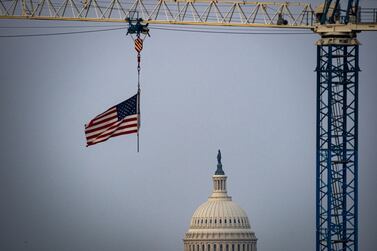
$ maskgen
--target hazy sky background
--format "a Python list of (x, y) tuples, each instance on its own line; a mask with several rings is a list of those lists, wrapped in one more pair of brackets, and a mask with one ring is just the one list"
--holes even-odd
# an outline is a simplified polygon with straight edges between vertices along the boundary
[[(108, 251), (183, 250), (182, 239), (194, 211), (211, 194), (211, 175), (215, 172), (217, 148), (222, 150), (224, 170), (228, 176), (228, 192), (247, 213), (258, 240), (258, 251), (282, 251), (315, 250), (315, 119), (316, 77), (315, 72), (317, 35), (228, 35), (161, 31), (151, 29), (151, 37), (145, 41), (142, 56), (142, 104), (141, 153), (136, 153), (136, 135), (118, 137), (89, 148), (85, 147), (84, 124), (98, 114), (136, 93), (136, 56), (131, 39), (122, 31), (48, 37), (0, 39), (0, 111), (2, 115), (0, 153), (0, 250), (70, 251), (75, 250)], [(360, 251), (375, 251), (377, 212), (377, 149), (377, 82), (377, 32), (359, 34), (360, 45), (360, 155), (359, 189), (360, 201)], [(61, 29), (0, 29), (0, 35), (51, 32), (61, 32)], [(61, 22), (2, 21), (0, 26), (68, 25)]]

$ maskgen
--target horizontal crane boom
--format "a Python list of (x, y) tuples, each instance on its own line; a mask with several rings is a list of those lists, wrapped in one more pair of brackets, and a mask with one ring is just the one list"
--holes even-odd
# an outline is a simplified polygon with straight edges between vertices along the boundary
[(315, 21), (314, 11), (309, 3), (294, 3), (231, 1), (187, 0), (161, 0), (157, 1), (135, 0), (130, 1), (112, 0), (54, 0), (0, 0), (0, 19), (20, 19), (53, 20), (109, 22), (127, 22), (125, 18), (135, 18), (136, 15), (151, 24), (207, 25), (212, 26), (264, 27), (285, 28), (293, 28), (312, 29)]

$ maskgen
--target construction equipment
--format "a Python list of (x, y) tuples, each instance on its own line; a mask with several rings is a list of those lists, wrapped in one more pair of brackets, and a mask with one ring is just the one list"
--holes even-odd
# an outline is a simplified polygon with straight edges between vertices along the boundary
[[(315, 9), (308, 3), (268, 2), (252, 2), (236, 0), (217, 1), (213, 0), (160, 0), (156, 1), (136, 0), (125, 2), (118, 0), (101, 1), (95, 0), (0, 0), (0, 19), (56, 20), (130, 23), (128, 33), (149, 34), (148, 24), (224, 26), (241, 27), (254, 27), (310, 30), (322, 36), (317, 42), (317, 95), (316, 202), (316, 251), (358, 250), (358, 102), (359, 48), (358, 33), (364, 31), (377, 31), (377, 9), (361, 9), (358, 0), (327, 0)], [(131, 24), (131, 20), (136, 20), (136, 24)], [(136, 12), (139, 16), (134, 18)]]

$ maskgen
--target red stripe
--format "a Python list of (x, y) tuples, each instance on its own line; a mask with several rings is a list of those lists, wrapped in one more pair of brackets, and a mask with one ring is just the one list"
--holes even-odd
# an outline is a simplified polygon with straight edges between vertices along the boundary
[[(88, 137), (87, 136), (87, 141), (93, 141), (96, 139), (94, 138), (111, 137), (114, 133), (115, 135), (116, 131), (128, 128), (135, 127), (137, 128), (137, 123), (128, 125), (124, 125), (122, 126), (123, 123), (125, 123), (124, 121), (118, 125), (115, 125), (109, 128), (105, 131), (96, 135), (95, 135)], [(112, 131), (108, 132), (107, 131), (109, 130), (113, 130)], [(114, 130), (111, 129), (116, 129)]]
[[(109, 127), (113, 125), (115, 123), (119, 121), (116, 121), (110, 124), (105, 125), (92, 129), (89, 127), (86, 128), (85, 132), (86, 134), (89, 133), (99, 130), (101, 130), (107, 127)], [(122, 123), (125, 122), (129, 122), (135, 120), (137, 120), (137, 118), (126, 118), (128, 119), (124, 119)], [(107, 119), (106, 121), (108, 121)]]
[(138, 130), (136, 129), (137, 130), (125, 131), (127, 132), (118, 133), (109, 137), (105, 138), (104, 139), (97, 142), (89, 142), (88, 141), (87, 146), (94, 145), (98, 143), (104, 142), (105, 141), (112, 137), (123, 135), (135, 133), (137, 133)]
[(136, 124), (132, 124), (123, 126), (119, 126), (116, 130), (103, 134), (99, 135), (98, 137), (98, 134), (96, 138), (100, 138), (109, 136), (110, 137), (114, 135), (115, 133), (116, 135), (116, 131), (122, 130), (124, 129), (136, 127), (137, 129), (137, 122)]
[(104, 112), (98, 115), (89, 122), (88, 125), (89, 125), (94, 122), (100, 119), (101, 118), (106, 116), (110, 114), (115, 111), (117, 110), (113, 109), (115, 107), (111, 107), (113, 108), (110, 108)]
[[(129, 131), (117, 134), (116, 136), (124, 135), (128, 134), (137, 133), (137, 130), (131, 130), (133, 131)], [(109, 138), (106, 138), (100, 141), (93, 143), (87, 143), (87, 146), (95, 145), (95, 144), (103, 142), (109, 139), (110, 138), (112, 137), (108, 137)], [(111, 136), (113, 137), (115, 136)]]
[(85, 131), (86, 134), (89, 134), (93, 132), (100, 131), (106, 128), (109, 128), (118, 122), (120, 121), (113, 121), (115, 122), (99, 127), (94, 129), (90, 129), (90, 128), (86, 130)]
[(111, 110), (115, 107), (112, 107), (110, 108), (104, 112), (96, 116), (93, 120), (95, 120), (105, 116), (110, 113), (111, 113), (110, 110)]
[(95, 120), (90, 121), (90, 122), (87, 126), (86, 124), (86, 128), (94, 127), (95, 126), (100, 124), (105, 123), (113, 119), (117, 118), (117, 114), (115, 112), (114, 115), (110, 114), (108, 115), (112, 115), (107, 118), (103, 119), (100, 121), (93, 121)]
[[(109, 124), (93, 129), (87, 128), (85, 132), (87, 134), (97, 131), (99, 131), (108, 127), (109, 129), (116, 123), (120, 121), (116, 121), (114, 122)], [(130, 122), (138, 119), (136, 118), (127, 118), (122, 121), (122, 123)], [(91, 138), (93, 136), (92, 134)]]
[[(96, 134), (89, 136), (87, 136), (87, 140), (90, 140), (94, 138), (94, 139), (97, 138), (104, 136), (107, 136), (105, 135), (109, 133), (105, 133), (108, 132), (110, 130), (115, 129), (115, 131), (117, 127), (121, 126), (123, 122), (120, 122), (120, 124), (119, 121), (118, 121), (114, 123), (105, 130)], [(113, 132), (112, 130), (111, 132)]]
[(98, 123), (98, 122), (103, 120), (104, 119), (109, 116), (112, 116), (117, 114), (117, 111), (116, 110), (113, 110), (109, 111), (101, 116), (102, 117), (95, 118), (90, 122), (94, 123)]
[(93, 127), (100, 124), (105, 123), (115, 118), (117, 118), (117, 114), (116, 111), (114, 115), (109, 117), (109, 118), (104, 119), (100, 121), (94, 122), (96, 121), (91, 121), (87, 127), (86, 127), (87, 129), (91, 127)]
[(100, 143), (109, 139), (110, 138), (104, 138), (106, 139), (93, 143), (94, 142), (89, 142), (88, 141), (87, 146), (94, 145), (98, 143)]
[(139, 132), (138, 131), (137, 129), (133, 130), (120, 133), (114, 134), (112, 137), (123, 135), (135, 133)]

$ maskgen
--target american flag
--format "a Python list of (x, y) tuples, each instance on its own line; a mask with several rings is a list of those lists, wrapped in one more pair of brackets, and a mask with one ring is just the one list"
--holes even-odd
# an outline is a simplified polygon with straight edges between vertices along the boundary
[(139, 128), (138, 95), (137, 94), (117, 105), (110, 108), (108, 110), (92, 119), (89, 123), (85, 125), (85, 131), (87, 143), (87, 146), (93, 145), (107, 140), (112, 137), (126, 134), (137, 133)]

